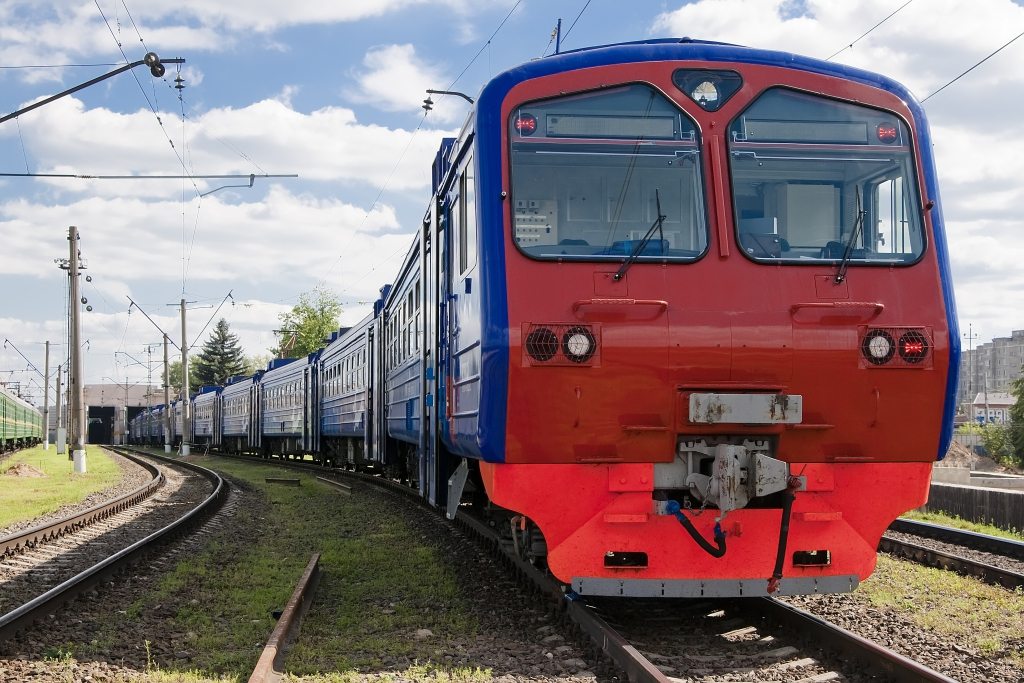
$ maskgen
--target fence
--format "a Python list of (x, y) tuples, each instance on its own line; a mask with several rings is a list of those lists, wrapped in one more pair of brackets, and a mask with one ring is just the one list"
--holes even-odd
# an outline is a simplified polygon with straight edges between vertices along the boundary
[(1021, 531), (1024, 527), (1024, 491), (1010, 491), (980, 488), (933, 482), (931, 486), (928, 501), (923, 509), (944, 512), (970, 521), (993, 524), (1003, 529)]

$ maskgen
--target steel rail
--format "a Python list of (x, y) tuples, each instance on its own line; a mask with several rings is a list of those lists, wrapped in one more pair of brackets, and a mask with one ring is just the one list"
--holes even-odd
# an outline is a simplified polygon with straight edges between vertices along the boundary
[[(518, 556), (511, 543), (501, 540), (496, 531), (482, 522), (464, 513), (456, 516), (454, 523), (469, 531), (485, 543), (494, 547), (519, 574), (530, 582), (536, 591), (551, 598), (553, 604), (587, 636), (596, 648), (605, 654), (624, 672), (631, 683), (669, 683), (669, 678), (588, 607), (584, 602), (569, 599), (563, 592), (561, 584)], [(244, 456), (222, 456), (260, 464), (271, 464), (291, 469), (330, 473), (332, 475), (370, 483), (386, 491), (401, 495), (437, 514), (437, 510), (428, 506), (415, 490), (394, 481), (381, 477), (347, 470), (326, 468), (301, 461), (266, 461)], [(331, 483), (328, 478), (316, 476), (326, 483)]]
[[(455, 517), (454, 523), (476, 534), (480, 539), (496, 548), (519, 574), (528, 579), (539, 593), (553, 597), (558, 608), (588, 637), (594, 645), (620, 668), (631, 683), (669, 683), (670, 679), (602, 619), (582, 600), (573, 599), (564, 593), (561, 584), (520, 557), (509, 542), (502, 540), (494, 529), (465, 513)], [(805, 636), (810, 633), (816, 644), (839, 651), (845, 658), (857, 661), (862, 667), (896, 683), (958, 683), (952, 679), (896, 652), (809, 613), (773, 598), (750, 598), (730, 604), (742, 604), (741, 610), (756, 612)], [(347, 470), (325, 468), (308, 463), (280, 460), (271, 464), (293, 469), (328, 472), (332, 475), (366, 481), (386, 490), (403, 495), (436, 513), (415, 491), (397, 482), (380, 477)], [(234, 458), (267, 464), (245, 456), (227, 456)]]
[(552, 577), (543, 573), (530, 563), (518, 556), (511, 543), (502, 541), (495, 530), (478, 520), (466, 514), (456, 515), (454, 523), (468, 529), (494, 546), (515, 568), (520, 574), (528, 579), (541, 594), (551, 596), (565, 613), (590, 639), (597, 648), (614, 662), (624, 672), (630, 683), (669, 683), (669, 678), (601, 618), (583, 601), (569, 599), (562, 591), (562, 586)]
[(310, 605), (321, 576), (319, 567), (320, 553), (314, 553), (272, 632), (247, 683), (275, 683), (282, 678), (284, 656), (290, 643), (294, 640), (301, 626), (302, 620)]
[(156, 466), (129, 454), (120, 454), (148, 470), (153, 477), (151, 481), (138, 487), (132, 491), (105, 502), (100, 503), (84, 511), (50, 523), (41, 525), (0, 538), (0, 558), (15, 555), (42, 542), (46, 542), (72, 532), (99, 521), (124, 510), (146, 499), (164, 483), (163, 475)]
[(950, 678), (902, 655), (798, 608), (774, 598), (751, 598), (747, 606), (813, 640), (819, 645), (840, 652), (843, 657), (855, 660), (894, 683), (959, 683), (954, 679)]
[(213, 484), (214, 490), (205, 500), (174, 522), (110, 556), (30, 601), (0, 617), (0, 641), (7, 640), (36, 621), (59, 610), (63, 605), (124, 568), (142, 559), (146, 553), (160, 543), (169, 541), (178, 535), (183, 535), (216, 511), (227, 497), (228, 487), (225, 481), (215, 472), (191, 463), (145, 452), (146, 456), (186, 468), (201, 474)]
[(931, 567), (953, 571), (980, 579), (989, 584), (1002, 586), (1011, 590), (1024, 586), (1024, 574), (1000, 568), (992, 565), (902, 540), (883, 536), (877, 548), (881, 551)]
[(894, 521), (889, 528), (894, 531), (922, 536), (987, 552), (991, 552), (1024, 561), (1024, 541), (1005, 538), (974, 532), (936, 524), (900, 518)]

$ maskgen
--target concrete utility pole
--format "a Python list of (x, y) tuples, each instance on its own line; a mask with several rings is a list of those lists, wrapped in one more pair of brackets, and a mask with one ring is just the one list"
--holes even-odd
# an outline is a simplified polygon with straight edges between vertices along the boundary
[(44, 378), (43, 424), (44, 426), (44, 450), (48, 452), (50, 443), (49, 438), (49, 357), (50, 343), (47, 339), (45, 343)]
[(182, 435), (181, 456), (190, 456), (190, 446), (189, 441), (191, 436), (190, 394), (188, 363), (188, 349), (186, 333), (186, 301), (183, 297), (180, 302), (181, 327), (182, 341), (181, 347), (182, 355), (182, 418)]
[(64, 426), (63, 413), (63, 397), (62, 386), (63, 364), (59, 364), (57, 369), (56, 390), (56, 445), (57, 453), (61, 454), (65, 452), (66, 442), (66, 434)]
[(165, 454), (171, 454), (170, 424), (171, 426), (170, 405), (169, 364), (169, 340), (166, 332), (163, 336), (164, 346), (164, 378), (163, 382), (164, 394), (164, 427), (165, 444), (164, 446)]
[(85, 473), (87, 468), (85, 444), (86, 440), (86, 424), (84, 418), (84, 388), (83, 384), (84, 372), (80, 338), (80, 322), (78, 241), (79, 241), (77, 226), (69, 226), (70, 255), (69, 262), (70, 293), (71, 365), (69, 380), (69, 386), (71, 393), (71, 410), (70, 423), (71, 429), (72, 457), (75, 473)]

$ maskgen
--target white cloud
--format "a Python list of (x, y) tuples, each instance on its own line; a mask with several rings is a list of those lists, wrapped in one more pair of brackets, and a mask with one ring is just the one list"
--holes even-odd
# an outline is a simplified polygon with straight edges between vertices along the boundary
[[(364, 57), (362, 71), (352, 73), (358, 87), (349, 94), (353, 100), (370, 104), (380, 109), (388, 111), (417, 112), (428, 89), (443, 90), (451, 80), (451, 75), (445, 74), (441, 66), (429, 63), (417, 55), (415, 46), (409, 44), (380, 46), (369, 50)], [(446, 123), (460, 123), (468, 113), (468, 104), (460, 98), (451, 96), (431, 95), (434, 105), (429, 115), (431, 120)]]
[[(350, 323), (364, 316), (367, 307), (356, 302), (373, 301), (380, 286), (389, 280), (412, 240), (408, 234), (392, 232), (398, 227), (392, 207), (379, 206), (371, 212), (344, 202), (292, 194), (282, 187), (274, 187), (263, 201), (241, 204), (224, 203), (213, 197), (205, 199), (191, 256), (187, 263), (186, 297), (217, 301), (233, 288), (236, 304), (226, 303), (217, 317), (226, 317), (249, 354), (263, 353), (272, 344), (279, 313), (288, 310), (300, 294), (321, 282), (350, 304), (342, 319)], [(138, 311), (128, 315), (128, 295), (141, 304), (159, 326), (176, 336), (180, 324), (175, 310), (164, 305), (178, 299), (166, 293), (181, 285), (182, 269), (191, 239), (191, 222), (182, 236), (181, 205), (168, 202), (93, 197), (62, 206), (34, 204), (21, 199), (0, 205), (0, 237), (6, 246), (0, 253), (0, 273), (18, 278), (26, 291), (36, 289), (35, 281), (52, 291), (65, 275), (51, 261), (67, 252), (66, 225), (77, 224), (81, 235), (81, 251), (93, 281), (82, 285), (93, 311), (83, 315), (83, 339), (91, 339), (86, 368), (89, 382), (97, 382), (106, 374), (121, 381), (124, 371), (113, 364), (114, 351), (134, 348), (159, 339), (159, 334)], [(44, 322), (0, 321), (11, 340), (60, 340), (65, 333), (63, 320)], [(196, 336), (212, 312), (206, 309), (190, 314), (190, 336)], [(0, 355), (0, 368), (22, 368), (5, 353)], [(61, 310), (55, 301), (49, 310)]]
[[(297, 0), (282, 3), (277, 0), (253, 0), (243, 3), (220, 0), (185, 0), (175, 3), (154, 3), (129, 18), (114, 1), (101, 3), (111, 28), (105, 25), (94, 3), (80, 0), (54, 0), (45, 4), (33, 0), (5, 0), (0, 12), (0, 61), (7, 64), (51, 64), (72, 61), (74, 55), (118, 54), (111, 30), (123, 45), (133, 45), (142, 34), (150, 45), (173, 45), (178, 49), (228, 51), (241, 40), (252, 40), (254, 32), (265, 38), (275, 31), (289, 27), (349, 23), (401, 12), (414, 7), (436, 5), (457, 20), (493, 5), (504, 6), (502, 0), (348, 0), (341, 1)], [(23, 72), (19, 77), (34, 81), (57, 78), (51, 70)], [(282, 45), (270, 38), (271, 49), (282, 49)]]
[[(182, 226), (182, 204), (173, 201), (159, 202), (128, 199), (92, 197), (64, 205), (47, 205), (18, 200), (0, 205), (0, 233), (6, 246), (0, 253), (0, 273), (33, 277), (49, 277), (53, 258), (66, 252), (66, 225), (75, 224), (80, 228), (82, 254), (87, 256), (96, 287), (104, 277), (121, 281), (180, 282), (182, 261), (186, 260), (190, 281), (246, 283), (252, 286), (286, 287), (297, 292), (326, 274), (342, 256), (342, 267), (334, 269), (340, 284), (409, 242), (409, 236), (394, 232), (399, 228), (392, 207), (379, 205), (367, 215), (366, 209), (339, 201), (292, 194), (283, 187), (274, 186), (263, 200), (240, 204), (225, 203), (214, 196), (205, 198), (194, 224), (195, 201), (184, 208), (189, 220)], [(195, 248), (189, 249), (195, 227)], [(363, 293), (375, 291), (369, 284)]]
[[(286, 100), (294, 91), (286, 87), (278, 99), (268, 99), (240, 108), (216, 108), (189, 119), (185, 126), (186, 143), (182, 146), (180, 119), (173, 113), (162, 113), (160, 123), (150, 110), (124, 114), (101, 108), (87, 109), (75, 97), (66, 97), (39, 109), (21, 122), (20, 131), (31, 154), (35, 172), (102, 175), (181, 175), (185, 171), (169, 144), (172, 140), (191, 174), (297, 174), (304, 180), (363, 184), (376, 189), (387, 183), (390, 190), (425, 190), (429, 181), (428, 169), (442, 137), (452, 132), (424, 129), (417, 132), (361, 123), (351, 109), (329, 106), (307, 114), (293, 110)], [(103, 196), (169, 197), (181, 195), (181, 181), (101, 181), (49, 180), (57, 196), (87, 192)], [(196, 181), (200, 193), (227, 183), (222, 180)], [(0, 127), (0, 136), (17, 136), (18, 128)]]

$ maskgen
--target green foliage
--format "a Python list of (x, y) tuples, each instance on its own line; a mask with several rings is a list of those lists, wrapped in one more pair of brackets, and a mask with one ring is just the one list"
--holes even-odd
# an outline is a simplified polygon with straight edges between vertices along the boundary
[[(174, 360), (169, 362), (169, 383), (171, 390), (171, 401), (175, 400), (179, 398), (182, 391), (182, 368), (180, 360)], [(194, 363), (190, 361), (189, 366), (189, 378), (190, 390), (194, 390), (198, 385), (198, 379), (196, 375), (196, 368)]]
[(248, 375), (252, 375), (257, 372), (265, 370), (267, 366), (272, 358), (271, 354), (255, 354), (251, 356), (247, 356), (245, 360), (246, 367), (243, 374)]
[(956, 434), (967, 435), (982, 435), (984, 432), (984, 427), (976, 422), (967, 422), (956, 427)]
[(194, 377), (198, 384), (193, 387), (197, 389), (199, 385), (224, 385), (230, 377), (243, 374), (246, 368), (245, 358), (237, 336), (230, 331), (227, 321), (221, 318), (200, 351), (194, 358), (194, 373), (190, 371), (190, 379)]
[(983, 443), (986, 450), (991, 457), (997, 461), (1004, 462), (1012, 461), (1013, 457), (1013, 446), (1010, 436), (1010, 429), (1008, 425), (1004, 424), (988, 424), (982, 430), (981, 434)]
[(301, 357), (315, 351), (324, 345), (324, 339), (338, 329), (342, 306), (335, 296), (324, 288), (317, 286), (313, 291), (301, 294), (298, 303), (288, 312), (280, 314), (281, 329), (275, 331), (278, 341), (278, 347), (271, 350), (279, 357)]
[(1015, 466), (1024, 467), (1024, 374), (1013, 381), (1010, 393), (1015, 397), (1015, 402), (1009, 411), (1010, 418), (1009, 437), (1013, 452), (1012, 459)]

